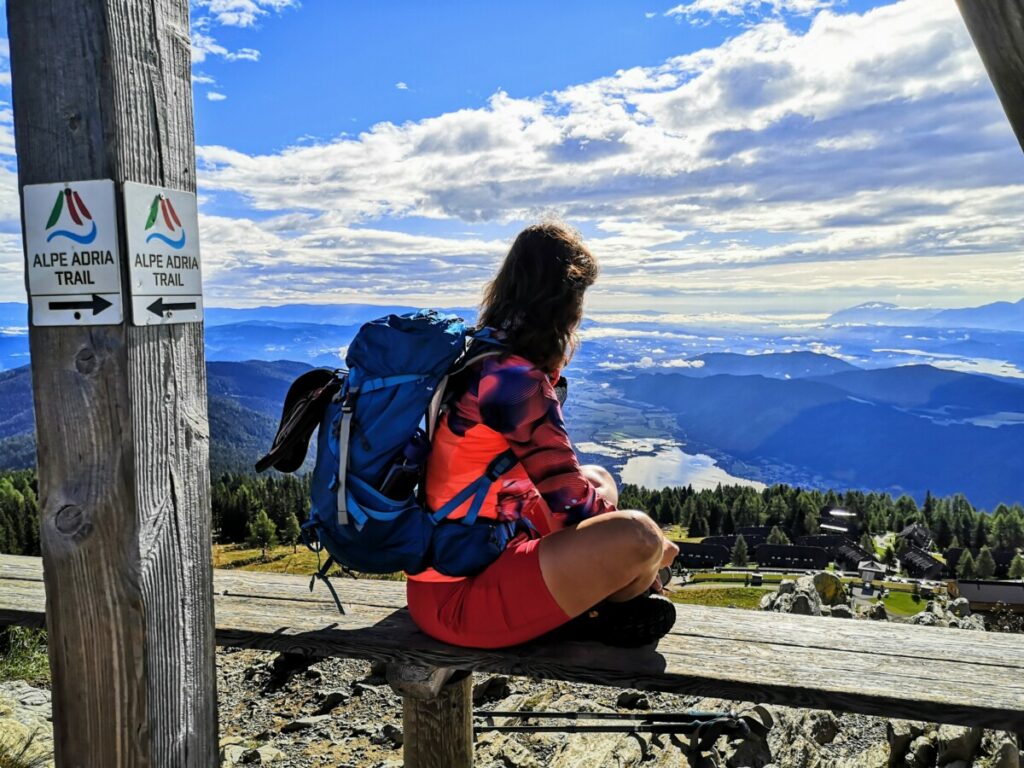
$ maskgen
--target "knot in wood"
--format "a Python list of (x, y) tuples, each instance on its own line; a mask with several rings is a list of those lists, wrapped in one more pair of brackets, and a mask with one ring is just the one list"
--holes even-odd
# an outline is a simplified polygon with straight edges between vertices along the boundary
[(68, 114), (68, 126), (72, 132), (76, 132), (81, 124), (81, 115), (76, 112)]
[(92, 528), (87, 515), (82, 508), (76, 505), (63, 505), (57, 512), (54, 519), (54, 525), (61, 534), (77, 539), (84, 538)]
[(75, 366), (77, 371), (84, 375), (90, 375), (94, 373), (98, 366), (98, 361), (96, 356), (94, 350), (89, 347), (84, 347), (75, 355)]

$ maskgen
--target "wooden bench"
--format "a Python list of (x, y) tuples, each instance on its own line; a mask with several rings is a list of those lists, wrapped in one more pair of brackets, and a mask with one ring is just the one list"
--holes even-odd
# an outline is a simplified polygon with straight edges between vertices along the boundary
[[(489, 672), (886, 716), (1024, 732), (1024, 636), (679, 605), (677, 627), (654, 648), (626, 651), (591, 643), (531, 644), (500, 651), (464, 649), (436, 642), (415, 629), (406, 612), (404, 583), (336, 578), (334, 582), (349, 614), (341, 616), (323, 588), (309, 592), (307, 577), (234, 571), (214, 571), (217, 644), (315, 655), (374, 659), (422, 670), (436, 684), (445, 676), (427, 673), (436, 668)], [(434, 765), (443, 751), (447, 765), (470, 764), (472, 743), (469, 676), (446, 688), (435, 701), (405, 697), (406, 765)], [(44, 625), (45, 600), (41, 559), (0, 555), (0, 624)]]

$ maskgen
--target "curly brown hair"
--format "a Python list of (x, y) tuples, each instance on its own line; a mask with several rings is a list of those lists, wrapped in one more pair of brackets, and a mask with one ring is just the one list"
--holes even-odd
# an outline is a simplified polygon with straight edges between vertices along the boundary
[(480, 312), (480, 324), (507, 332), (512, 353), (523, 356), (548, 373), (565, 365), (577, 346), (576, 331), (582, 319), (584, 292), (598, 277), (598, 263), (584, 244), (578, 231), (560, 222), (544, 222), (529, 226), (517, 236), (497, 274), (485, 289)]

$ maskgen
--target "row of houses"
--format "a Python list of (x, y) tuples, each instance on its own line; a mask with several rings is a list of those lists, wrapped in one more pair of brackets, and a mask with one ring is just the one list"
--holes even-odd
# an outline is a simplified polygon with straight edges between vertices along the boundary
[[(762, 568), (803, 570), (825, 568), (831, 561), (844, 571), (863, 571), (867, 568), (884, 573), (889, 569), (876, 561), (874, 553), (866, 550), (855, 542), (841, 535), (819, 535), (799, 537), (794, 545), (771, 545), (759, 540), (758, 534), (751, 534), (751, 541), (743, 534), (748, 545), (751, 558)], [(956, 577), (957, 566), (966, 549), (954, 548), (947, 550), (942, 561), (923, 549), (910, 543), (910, 539), (899, 558), (902, 571), (912, 578), (932, 580)], [(707, 537), (700, 543), (681, 543), (676, 565), (690, 569), (722, 567), (730, 562), (732, 550), (740, 533), (736, 535)], [(995, 578), (1006, 578), (1015, 552), (1011, 550), (991, 550), (996, 565)], [(971, 552), (976, 559), (978, 552)]]

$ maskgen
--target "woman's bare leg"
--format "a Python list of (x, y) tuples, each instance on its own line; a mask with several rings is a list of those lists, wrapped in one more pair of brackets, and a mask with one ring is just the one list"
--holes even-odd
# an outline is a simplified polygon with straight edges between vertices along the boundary
[(643, 593), (652, 585), (660, 568), (671, 563), (678, 551), (675, 545), (667, 541), (654, 521), (640, 511), (616, 511), (590, 518), (575, 527), (556, 532), (543, 538), (538, 545), (540, 565), (545, 584), (560, 607), (569, 616), (579, 615), (604, 599), (627, 600)]

